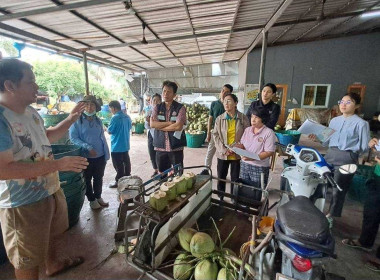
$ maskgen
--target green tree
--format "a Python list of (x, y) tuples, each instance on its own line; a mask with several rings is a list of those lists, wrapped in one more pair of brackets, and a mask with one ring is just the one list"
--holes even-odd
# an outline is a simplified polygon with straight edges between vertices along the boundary
[(13, 47), (14, 40), (8, 39), (10, 38), (0, 37), (0, 49), (3, 53), (3, 56), (6, 57), (14, 57), (18, 56), (18, 52), (14, 46)]

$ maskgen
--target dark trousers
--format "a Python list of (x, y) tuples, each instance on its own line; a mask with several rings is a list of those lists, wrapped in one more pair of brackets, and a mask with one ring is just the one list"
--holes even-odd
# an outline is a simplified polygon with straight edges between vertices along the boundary
[(127, 150), (127, 152), (113, 152), (111, 153), (112, 161), (114, 167), (117, 173), (115, 178), (116, 184), (120, 178), (126, 176), (130, 176), (131, 174), (131, 164), (129, 155)]
[(184, 157), (183, 150), (179, 151), (174, 151), (170, 152), (156, 151), (156, 161), (158, 168), (159, 172), (162, 172), (168, 169), (177, 164), (181, 164), (182, 167), (183, 165), (183, 161)]
[[(372, 247), (375, 242), (379, 227), (380, 221), (380, 179), (377, 180), (373, 179), (369, 179), (366, 185), (368, 188), (368, 196), (366, 201), (364, 205), (363, 214), (363, 218), (362, 229), (359, 241), (361, 245), (368, 248)], [(379, 246), (376, 256), (380, 259), (380, 248)]]
[(102, 190), (103, 178), (106, 165), (105, 157), (103, 154), (103, 156), (96, 158), (89, 158), (87, 159), (89, 164), (85, 170), (84, 171), (84, 175), (86, 186), (86, 195), (88, 200), (91, 201), (101, 198)]
[[(229, 166), (231, 166), (230, 173), (231, 181), (235, 182), (238, 181), (239, 177), (240, 169), (240, 160), (223, 160), (218, 158), (217, 163), (217, 172), (218, 178), (222, 179), (226, 179), (228, 172)], [(224, 182), (218, 181), (217, 188), (220, 191), (225, 192), (226, 187), (226, 183)], [(233, 194), (233, 190), (234, 186), (235, 185), (231, 184), (231, 194)], [(223, 195), (219, 197), (223, 198)]]
[(334, 173), (334, 179), (342, 190), (343, 191), (339, 191), (336, 187), (332, 189), (332, 200), (330, 206), (329, 213), (334, 217), (341, 217), (346, 195), (349, 189), (351, 183), (354, 176), (354, 174), (342, 174), (339, 170), (335, 170)]
[(154, 149), (153, 142), (153, 138), (150, 132), (148, 134), (148, 148), (149, 154), (153, 169), (158, 169), (156, 161), (156, 151)]

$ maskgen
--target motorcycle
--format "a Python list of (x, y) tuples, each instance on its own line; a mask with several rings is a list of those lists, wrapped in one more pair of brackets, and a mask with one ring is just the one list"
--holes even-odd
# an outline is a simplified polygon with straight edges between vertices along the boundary
[[(331, 234), (328, 221), (326, 217), (323, 213), (328, 185), (341, 189), (334, 180), (332, 167), (326, 162), (321, 154), (316, 150), (312, 148), (290, 144), (286, 148), (286, 153), (294, 157), (296, 163), (295, 166), (286, 167), (282, 172), (281, 176), (287, 180), (291, 191), (290, 195), (286, 192), (284, 192), (280, 201), (280, 205), (277, 210), (277, 218), (274, 226), (275, 230), (277, 244), (282, 254), (281, 265), (281, 274), (278, 273), (279, 276), (285, 276), (289, 279), (307, 280), (316, 279), (345, 279), (337, 275), (326, 273), (323, 265), (332, 258), (337, 257), (334, 251), (335, 247), (335, 240)], [(354, 166), (343, 166), (341, 172), (355, 172)]]

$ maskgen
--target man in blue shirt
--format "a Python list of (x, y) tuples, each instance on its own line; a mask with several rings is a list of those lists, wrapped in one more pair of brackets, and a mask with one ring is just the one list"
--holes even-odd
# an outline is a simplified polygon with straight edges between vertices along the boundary
[(122, 112), (120, 103), (117, 101), (112, 101), (109, 103), (109, 107), (113, 116), (111, 119), (108, 129), (108, 132), (111, 136), (111, 156), (113, 165), (117, 173), (115, 178), (115, 182), (108, 187), (112, 188), (116, 188), (118, 180), (122, 177), (131, 175), (131, 167), (130, 158), (128, 153), (130, 149), (130, 134), (132, 123), (130, 117)]

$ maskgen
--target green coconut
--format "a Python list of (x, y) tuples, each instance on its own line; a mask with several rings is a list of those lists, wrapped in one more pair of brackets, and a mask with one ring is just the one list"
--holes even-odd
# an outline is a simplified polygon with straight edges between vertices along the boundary
[(207, 254), (213, 252), (215, 248), (215, 244), (211, 237), (211, 236), (206, 233), (200, 232), (194, 234), (191, 240), (190, 245), (190, 250), (192, 255), (198, 258), (202, 258), (204, 254)]
[(196, 178), (195, 174), (191, 172), (188, 172), (183, 175), (184, 179), (185, 178), (187, 186), (187, 189), (191, 189), (194, 185), (195, 184)]
[(184, 177), (183, 177), (178, 176), (174, 178), (173, 181), (175, 183), (178, 196), (179, 195), (185, 193), (186, 193), (187, 189), (187, 183)]
[(179, 254), (176, 259), (174, 263), (173, 270), (173, 275), (174, 279), (179, 280), (186, 280), (190, 278), (193, 272), (193, 264), (189, 263), (192, 259), (189, 255), (185, 254)]
[(217, 280), (233, 280), (234, 278), (230, 270), (226, 271), (228, 270), (225, 268), (221, 268), (217, 276)]
[(167, 197), (168, 200), (170, 201), (175, 199), (177, 193), (175, 183), (171, 182), (165, 182), (160, 186), (160, 190), (166, 193)]
[(162, 191), (157, 191), (150, 195), (150, 197), (149, 202), (152, 208), (153, 208), (158, 211), (163, 211), (168, 204), (168, 201), (166, 193)]
[(181, 228), (178, 233), (178, 236), (179, 242), (182, 248), (187, 251), (190, 252), (190, 243), (193, 236), (193, 235), (197, 233), (197, 232), (195, 229), (191, 228)]
[(216, 280), (218, 275), (218, 268), (217, 264), (207, 259), (205, 259), (198, 263), (195, 268), (194, 277), (195, 280)]

